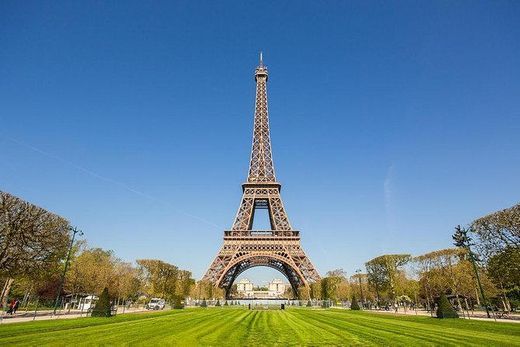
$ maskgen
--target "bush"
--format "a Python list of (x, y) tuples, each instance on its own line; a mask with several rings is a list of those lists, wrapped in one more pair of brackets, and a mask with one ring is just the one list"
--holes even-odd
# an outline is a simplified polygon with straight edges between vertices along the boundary
[(227, 301), (227, 299), (224, 304), (224, 306), (228, 306), (229, 305)]
[(200, 307), (207, 307), (207, 303), (205, 299), (203, 299), (202, 304), (201, 302)]
[(436, 313), (437, 318), (457, 318), (459, 317), (457, 313), (448, 300), (445, 294), (443, 292), (440, 297), (438, 303), (438, 307)]
[(108, 293), (108, 289), (105, 287), (93, 309), (92, 312), (91, 316), (94, 317), (109, 317), (113, 314), (111, 314), (111, 309), (110, 298)]
[(308, 300), (306, 306), (308, 307), (312, 307), (312, 305), (311, 300)]
[(183, 309), (184, 307), (180, 296), (176, 296), (174, 299), (173, 304), (173, 309)]
[(216, 307), (220, 307), (221, 305), (219, 300), (218, 299), (215, 305)]
[(351, 306), (350, 309), (353, 310), (360, 310), (360, 307), (358, 302), (355, 296), (356, 295), (353, 295), (352, 300)]

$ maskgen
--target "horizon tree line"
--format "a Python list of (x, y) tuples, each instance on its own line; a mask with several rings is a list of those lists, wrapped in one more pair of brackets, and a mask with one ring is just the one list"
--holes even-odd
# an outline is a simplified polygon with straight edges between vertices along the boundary
[[(338, 301), (350, 301), (355, 297), (362, 307), (387, 305), (420, 306), (431, 309), (441, 293), (451, 295), (458, 306), (468, 308), (478, 305), (484, 305), (478, 291), (467, 250), (455, 247), (434, 251), (416, 256), (408, 254), (384, 254), (365, 262), (365, 272), (358, 271), (350, 277), (341, 269), (329, 271), (319, 282), (313, 283), (307, 288), (300, 288), (299, 297), (303, 300), (314, 299)], [(0, 296), (0, 304), (5, 307), (7, 297), (15, 295), (27, 301), (30, 296), (44, 300), (51, 300), (56, 297), (65, 260), (71, 238), (70, 223), (63, 218), (5, 192), (0, 191), (0, 278), (3, 284)], [(86, 240), (79, 240), (73, 245), (69, 267), (65, 279), (63, 294), (75, 294), (79, 293), (98, 294), (106, 287), (115, 301), (137, 300), (141, 297), (161, 297), (171, 302), (178, 302), (187, 297), (198, 299), (224, 298), (224, 291), (210, 283), (194, 280), (190, 271), (180, 269), (176, 266), (157, 259), (139, 259), (133, 264), (117, 258), (113, 251), (88, 247)], [(483, 288), (495, 306), (507, 311), (520, 305), (520, 203), (510, 208), (496, 212), (473, 221), (467, 228), (475, 239), (474, 247), (478, 257), (477, 265)]]

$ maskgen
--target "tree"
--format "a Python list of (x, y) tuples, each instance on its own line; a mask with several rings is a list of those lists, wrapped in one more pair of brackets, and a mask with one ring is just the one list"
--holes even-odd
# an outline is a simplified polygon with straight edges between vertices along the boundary
[(510, 296), (514, 297), (520, 288), (520, 248), (512, 247), (507, 246), (501, 251), (489, 258), (487, 266), (487, 272), (497, 287), (501, 289), (503, 297), (503, 306), (505, 311), (511, 311)]
[(92, 312), (91, 316), (94, 317), (110, 317), (111, 315), (111, 307), (109, 293), (107, 288), (105, 287), (98, 300)]
[(429, 305), (429, 307), (434, 298), (444, 293), (449, 292), (455, 296), (459, 307), (462, 307), (460, 296), (472, 296), (475, 287), (473, 278), (471, 275), (470, 265), (466, 249), (456, 248), (449, 248), (435, 251), (415, 257), (413, 260), (417, 268), (421, 290)]
[(318, 281), (310, 283), (309, 288), (309, 294), (310, 298), (315, 299), (320, 299), (322, 295), (321, 290), (321, 281)]
[(389, 296), (392, 301), (395, 302), (399, 285), (400, 274), (403, 272), (402, 267), (410, 261), (411, 257), (409, 254), (389, 254), (377, 257), (369, 261), (365, 265), (367, 270), (368, 280), (375, 285), (379, 302), (379, 294), (381, 289), (387, 289), (389, 292)]
[(467, 234), (472, 230), (463, 228), (462, 229), (460, 225), (455, 228), (455, 232), (452, 237), (454, 241), (454, 245), (463, 249), (466, 251), (473, 266), (474, 271), (482, 298), (486, 309), (487, 317), (490, 318), (489, 307), (484, 291), (480, 277), (477, 264), (478, 259), (476, 254), (472, 252), (471, 246), (475, 244), (472, 243), (472, 238)]
[(141, 282), (139, 278), (139, 272), (131, 263), (122, 262), (118, 260), (115, 264), (115, 279), (116, 285), (115, 292), (117, 296), (121, 298), (126, 299), (130, 298), (137, 299), (138, 296), (141, 289)]
[(104, 250), (100, 248), (94, 248), (90, 249), (84, 249), (75, 257), (71, 261), (70, 269), (67, 273), (66, 285), (65, 289), (69, 292), (76, 293), (99, 293), (105, 288), (111, 288), (113, 297), (117, 295), (118, 287), (116, 281), (116, 266), (117, 260), (114, 255), (113, 251), (108, 250)]
[(67, 252), (70, 239), (69, 222), (63, 218), (0, 190), (0, 277), (7, 278), (5, 283), (1, 302), (5, 305), (5, 299), (13, 282), (13, 278), (19, 275), (37, 278), (45, 278), (59, 272), (63, 260)]
[(350, 309), (353, 310), (360, 310), (360, 308), (359, 304), (355, 295), (352, 296), (352, 301)]
[(335, 301), (339, 299), (343, 300), (348, 298), (349, 289), (349, 285), (346, 276), (346, 272), (342, 269), (338, 269), (327, 272), (327, 276), (321, 279), (320, 283), (321, 289), (321, 298), (325, 300), (331, 300)]
[(208, 281), (202, 280), (196, 283), (192, 288), (191, 292), (194, 297), (198, 299), (207, 298), (224, 298), (224, 293), (223, 289), (217, 287), (212, 283)]
[(457, 318), (459, 317), (457, 313), (454, 309), (444, 293), (442, 293), (439, 299), (438, 306), (436, 313), (437, 318)]
[(483, 255), (487, 256), (491, 256), (507, 247), (520, 248), (520, 203), (510, 208), (502, 210), (480, 218), (472, 222), (470, 230), (479, 236), (479, 248)]

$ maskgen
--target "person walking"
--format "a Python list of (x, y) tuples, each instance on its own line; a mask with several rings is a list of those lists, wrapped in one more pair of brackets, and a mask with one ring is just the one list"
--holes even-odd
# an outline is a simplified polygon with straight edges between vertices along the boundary
[(14, 308), (15, 304), (15, 300), (13, 299), (12, 299), (9, 305), (9, 308), (6, 313), (9, 314), (11, 314), (12, 316)]

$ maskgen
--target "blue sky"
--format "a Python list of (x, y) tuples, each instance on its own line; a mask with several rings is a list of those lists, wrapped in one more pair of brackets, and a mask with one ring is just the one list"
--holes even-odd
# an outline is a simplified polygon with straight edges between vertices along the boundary
[[(241, 197), (241, 183), (246, 179), (251, 141), (254, 95), (253, 73), (261, 49), (270, 74), (268, 89), (274, 159), (278, 180), (283, 183), (282, 195), (293, 226), (301, 231), (303, 245), (320, 272), (342, 267), (350, 274), (373, 256), (391, 252), (421, 253), (450, 246), (453, 226), (519, 202), (520, 184), (520, 3), (513, 1), (425, 1), (251, 2), (71, 2), (1, 1), (0, 10), (0, 188), (64, 216), (81, 229), (91, 245), (112, 249), (123, 259), (160, 258), (191, 270), (199, 279), (221, 245), (223, 232), (230, 227)], [(262, 280), (273, 277), (270, 272), (244, 273)]]

